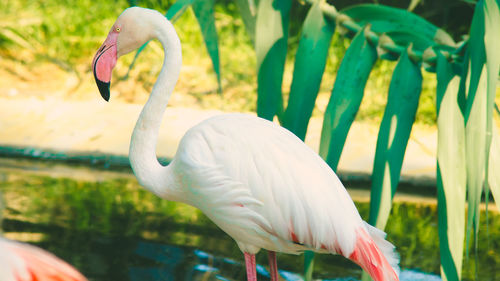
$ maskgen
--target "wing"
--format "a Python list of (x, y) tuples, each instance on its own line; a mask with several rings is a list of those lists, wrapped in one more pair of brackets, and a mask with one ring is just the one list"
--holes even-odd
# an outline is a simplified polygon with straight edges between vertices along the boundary
[[(255, 222), (260, 228), (257, 232), (265, 232), (270, 240), (275, 239), (291, 242), (319, 250), (323, 249), (332, 252), (348, 254), (353, 251), (356, 237), (355, 230), (362, 225), (362, 221), (350, 197), (336, 175), (320, 157), (292, 133), (269, 121), (243, 114), (226, 114), (209, 119), (192, 128), (181, 141), (175, 160), (180, 173), (184, 173), (198, 194), (203, 194), (195, 205), (210, 216), (214, 206), (225, 206), (226, 209), (217, 213), (218, 218), (210, 217), (237, 241), (258, 244), (243, 234), (231, 234), (231, 228), (235, 228), (238, 219), (258, 218)], [(238, 213), (241, 208), (252, 214), (244, 218), (231, 217)], [(257, 246), (269, 249), (272, 240)], [(294, 250), (278, 249), (286, 253)], [(249, 231), (243, 229), (239, 232)], [(229, 213), (227, 208), (232, 208)]]

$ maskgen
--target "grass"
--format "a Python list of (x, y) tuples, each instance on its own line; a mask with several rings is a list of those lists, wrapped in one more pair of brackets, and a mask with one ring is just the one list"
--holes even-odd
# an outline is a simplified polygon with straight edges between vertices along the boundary
[(160, 214), (167, 215), (169, 221), (181, 224), (204, 223), (200, 212), (192, 207), (174, 202), (170, 202), (159, 198), (139, 186), (135, 180), (127, 179), (108, 180), (99, 182), (77, 181), (71, 179), (40, 176), (30, 177), (11, 175), (9, 179), (0, 183), (0, 189), (4, 196), (7, 208), (6, 212), (12, 214), (4, 217), (26, 221), (33, 223), (57, 225), (59, 227), (72, 229), (76, 231), (96, 232), (106, 235), (117, 235), (128, 236), (135, 235), (148, 227), (144, 223), (152, 220)]
[[(0, 2), (0, 55), (7, 60), (0, 67), (20, 76), (27, 72), (35, 73), (30, 81), (36, 86), (38, 80), (53, 79), (49, 77), (41, 77), (54, 72), (47, 69), (47, 64), (55, 64), (59, 69), (77, 77), (78, 82), (74, 84), (65, 97), (87, 99), (94, 90), (90, 67), (92, 56), (104, 39), (111, 25), (122, 10), (130, 5), (128, 1), (105, 1), (98, 4), (94, 1), (41, 1), (25, 0), (17, 1), (8, 0)], [(256, 64), (255, 55), (236, 6), (231, 3), (216, 5), (216, 25), (219, 33), (223, 95), (217, 93), (216, 79), (195, 18), (190, 9), (176, 22), (176, 28), (183, 43), (183, 58), (184, 64), (180, 80), (171, 104), (177, 106), (217, 109), (228, 111), (255, 111), (256, 97)], [(162, 50), (157, 42), (153, 42), (142, 54), (128, 80), (120, 79), (125, 75), (134, 54), (128, 55), (119, 61), (113, 78), (112, 89), (114, 97), (126, 102), (143, 103), (147, 98), (161, 67)], [(363, 103), (357, 119), (363, 121), (372, 121), (378, 123), (381, 119), (386, 101), (387, 90), (395, 63), (387, 61), (379, 61), (375, 67), (368, 82)], [(314, 116), (322, 116), (325, 109), (340, 61), (350, 41), (336, 33), (334, 37)], [(434, 124), (435, 118), (434, 102), (435, 90), (435, 74), (426, 74), (424, 78), (423, 91), (417, 119), (419, 123)], [(297, 48), (299, 26), (292, 23), (290, 43), (283, 88), (286, 101), (293, 70), (293, 57)], [(154, 8), (164, 13), (172, 1), (150, 1), (136, 1), (142, 6)], [(293, 11), (294, 16), (302, 16), (307, 8), (300, 6)], [(11, 80), (19, 78), (14, 75)]]

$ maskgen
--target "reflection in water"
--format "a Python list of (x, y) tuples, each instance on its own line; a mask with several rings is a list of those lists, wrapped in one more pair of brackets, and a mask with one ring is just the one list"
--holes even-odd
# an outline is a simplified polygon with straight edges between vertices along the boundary
[[(245, 271), (244, 264), (229, 258), (217, 257), (200, 250), (188, 251), (177, 247), (148, 242), (139, 242), (135, 252), (136, 254), (162, 264), (161, 266), (153, 267), (131, 267), (129, 270), (129, 276), (131, 281), (140, 281), (181, 280), (205, 281), (218, 280), (245, 280)], [(401, 275), (401, 281), (435, 281), (442, 280), (436, 275), (423, 273), (411, 270), (404, 270)], [(283, 270), (280, 270), (280, 275), (283, 281), (299, 281), (303, 280), (299, 274)], [(258, 264), (257, 267), (258, 280), (269, 280), (270, 276), (269, 271), (263, 266)], [(191, 260), (189, 268), (179, 271), (184, 273), (185, 277), (174, 276), (173, 273), (177, 271), (175, 267), (182, 266), (182, 261), (187, 259)], [(355, 281), (359, 279), (352, 277), (329, 279), (324, 281)]]
[[(132, 177), (117, 179), (103, 179), (99, 181), (79, 181), (62, 177), (58, 178), (0, 170), (0, 190), (4, 195), (6, 203), (2, 228), (8, 238), (27, 241), (50, 251), (77, 267), (92, 281), (137, 280), (145, 281), (174, 280), (245, 280), (245, 270), (241, 253), (234, 242), (196, 209), (183, 204), (162, 200), (139, 187)], [(436, 207), (432, 205), (422, 205), (396, 202), (386, 229), (389, 234), (389, 240), (398, 246), (402, 268), (417, 268), (426, 272), (439, 273), (439, 262)], [(478, 280), (497, 280), (500, 276), (500, 215), (491, 212), (488, 217), (489, 232), (487, 237), (485, 229), (480, 231), (480, 239), (490, 237), (479, 242), (478, 262)], [(315, 270), (315, 278), (326, 280), (358, 280), (362, 269), (346, 259), (332, 255), (318, 255)], [(302, 256), (278, 255), (281, 278), (285, 280), (301, 280), (298, 274), (302, 268)], [(402, 271), (401, 280), (441, 280), (435, 275), (426, 275), (417, 271)], [(474, 255), (464, 265), (464, 280), (474, 280), (475, 271)], [(269, 275), (265, 267), (258, 266), (259, 280), (269, 280)], [(356, 203), (362, 216), (368, 215), (368, 203)], [(267, 266), (267, 256), (264, 252), (257, 256), (257, 263)], [(486, 226), (483, 213), (481, 226)]]
[(135, 250), (135, 254), (152, 260), (162, 265), (161, 266), (137, 267), (130, 267), (129, 272), (130, 281), (153, 280), (175, 280), (174, 276), (175, 268), (186, 258), (184, 252), (181, 248), (158, 244), (160, 243), (143, 242), (139, 242)]

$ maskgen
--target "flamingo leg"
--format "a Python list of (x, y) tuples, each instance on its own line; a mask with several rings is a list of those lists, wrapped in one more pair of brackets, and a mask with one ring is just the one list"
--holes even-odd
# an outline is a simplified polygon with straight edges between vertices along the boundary
[(244, 255), (245, 259), (245, 263), (247, 275), (247, 280), (250, 281), (257, 281), (256, 266), (256, 261), (255, 256), (254, 254), (250, 254), (245, 252)]
[(278, 271), (277, 263), (276, 252), (272, 251), (268, 251), (269, 267), (271, 279), (271, 281), (278, 281), (279, 274)]

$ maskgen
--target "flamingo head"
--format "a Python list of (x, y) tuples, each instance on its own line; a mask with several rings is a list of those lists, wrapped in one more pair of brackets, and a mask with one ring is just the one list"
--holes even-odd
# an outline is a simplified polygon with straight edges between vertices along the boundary
[(125, 10), (118, 18), (110, 30), (106, 39), (97, 52), (94, 57), (92, 65), (93, 74), (102, 97), (107, 101), (110, 99), (110, 83), (112, 71), (116, 64), (117, 59), (121, 56), (126, 54), (138, 48), (148, 41), (154, 38), (155, 32), (154, 23), (159, 17), (164, 18), (161, 14), (154, 10), (136, 7), (132, 7)]

